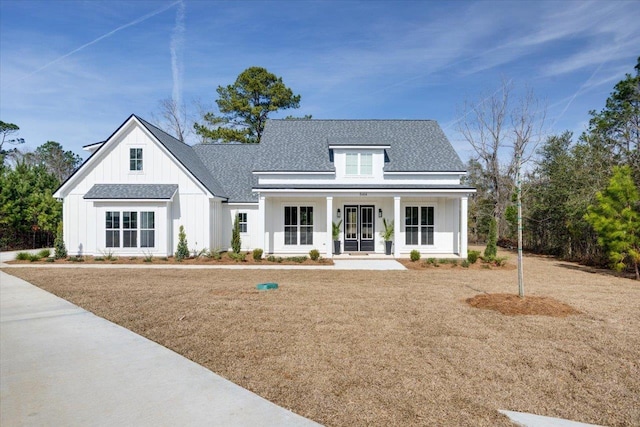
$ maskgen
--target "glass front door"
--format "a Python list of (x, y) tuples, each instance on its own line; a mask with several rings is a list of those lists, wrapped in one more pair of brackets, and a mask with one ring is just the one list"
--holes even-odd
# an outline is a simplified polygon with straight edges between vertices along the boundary
[(371, 251), (372, 253), (375, 249), (375, 227), (374, 206), (354, 205), (344, 207), (345, 214), (344, 231), (345, 240), (344, 244), (345, 252)]

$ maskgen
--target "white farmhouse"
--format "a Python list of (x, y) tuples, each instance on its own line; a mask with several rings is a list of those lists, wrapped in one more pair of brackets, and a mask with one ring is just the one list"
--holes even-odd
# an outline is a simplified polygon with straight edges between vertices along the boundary
[(190, 147), (137, 116), (131, 115), (106, 141), (86, 146), (92, 155), (53, 195), (63, 200), (64, 239), (70, 254), (93, 255), (103, 254), (171, 256), (177, 247), (179, 226), (184, 225), (190, 249), (229, 249), (234, 218), (238, 216), (243, 250), (262, 248), (266, 254), (305, 254), (314, 248), (330, 259), (333, 255), (332, 223), (340, 224), (339, 242), (344, 253), (385, 253), (385, 245), (380, 235), (384, 219), (395, 224), (392, 255), (405, 258), (415, 248), (425, 256), (467, 258), (467, 199), (474, 189), (460, 183), (466, 172), (463, 164), (437, 123), (430, 120), (268, 120), (260, 144), (204, 144)]

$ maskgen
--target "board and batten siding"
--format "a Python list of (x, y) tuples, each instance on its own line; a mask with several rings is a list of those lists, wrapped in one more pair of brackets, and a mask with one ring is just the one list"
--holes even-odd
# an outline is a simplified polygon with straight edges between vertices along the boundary
[[(166, 206), (161, 208), (156, 205), (155, 209), (164, 209), (167, 213), (156, 217), (156, 233), (162, 229), (156, 236), (156, 247), (148, 251), (156, 255), (171, 255), (177, 247), (179, 226), (184, 225), (190, 248), (207, 246), (211, 240), (210, 199), (201, 186), (179, 166), (171, 154), (135, 122), (130, 122), (117, 139), (108, 141), (95, 155), (99, 157), (88, 167), (80, 171), (81, 176), (74, 180), (75, 185), (69, 189), (64, 201), (63, 213), (65, 225), (64, 229), (65, 241), (70, 254), (99, 255), (107, 251), (104, 246), (105, 212), (107, 206), (113, 206), (115, 210), (130, 210), (144, 211), (149, 202), (106, 201), (87, 200), (83, 198), (94, 184), (178, 184), (179, 188), (172, 202), (159, 202)], [(129, 148), (143, 148), (143, 171), (129, 171)], [(108, 248), (114, 253), (127, 253), (124, 249)], [(159, 236), (164, 236), (163, 241), (158, 241)], [(136, 255), (142, 255), (140, 247)]]

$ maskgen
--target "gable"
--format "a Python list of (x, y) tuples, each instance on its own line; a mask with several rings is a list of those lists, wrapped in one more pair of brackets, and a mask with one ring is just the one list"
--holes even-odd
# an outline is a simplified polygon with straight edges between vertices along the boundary
[[(55, 193), (55, 197), (65, 197), (69, 194), (86, 194), (94, 184), (178, 184), (182, 192), (204, 194), (210, 197), (223, 195), (221, 188), (213, 179), (189, 146), (176, 141), (184, 146), (183, 152), (178, 151), (183, 147), (173, 147), (173, 152), (166, 147), (171, 141), (160, 141), (147, 127), (148, 123), (143, 123), (136, 116), (131, 116), (107, 140)], [(139, 149), (141, 156), (141, 170), (131, 170), (130, 163), (131, 149)], [(199, 179), (186, 167), (194, 164), (200, 173), (206, 173), (203, 179)], [(204, 184), (208, 179), (210, 181), (208, 186)], [(191, 158), (187, 155), (191, 152)]]

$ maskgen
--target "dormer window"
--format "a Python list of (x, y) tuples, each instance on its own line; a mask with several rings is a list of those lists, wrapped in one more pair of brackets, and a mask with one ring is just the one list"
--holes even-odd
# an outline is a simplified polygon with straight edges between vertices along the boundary
[(130, 171), (142, 171), (143, 169), (143, 164), (142, 155), (143, 149), (141, 148), (130, 148)]
[(373, 173), (373, 157), (372, 153), (346, 153), (346, 172), (345, 172), (347, 176), (371, 176)]

